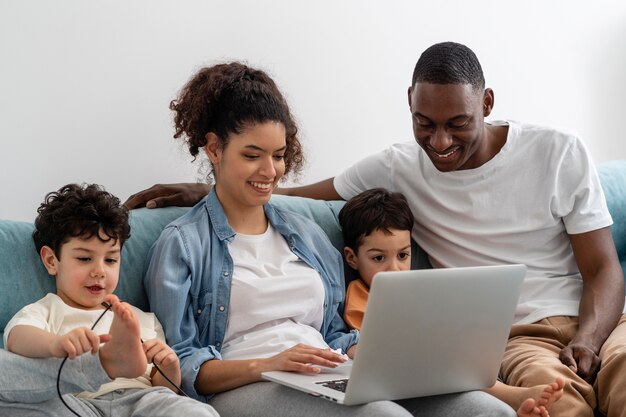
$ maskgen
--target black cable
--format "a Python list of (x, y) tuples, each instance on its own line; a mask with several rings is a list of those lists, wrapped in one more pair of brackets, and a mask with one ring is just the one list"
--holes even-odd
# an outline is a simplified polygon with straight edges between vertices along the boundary
[[(153, 365), (156, 369), (170, 384), (178, 389), (180, 393), (189, 398), (191, 398), (182, 388), (169, 379), (165, 374), (158, 366), (153, 360), (152, 363)], [(143, 343), (143, 340), (140, 341)]]
[[(68, 358), (67, 355), (63, 360), (59, 368), (57, 376), (57, 392), (60, 399), (67, 409), (71, 411), (75, 415), (78, 417), (82, 417), (72, 409), (64, 400), (60, 390), (60, 378), (62, 369), (64, 365)], [(189, 398), (190, 397), (183, 389), (168, 378), (153, 360), (152, 363), (156, 369), (170, 384), (178, 389), (180, 393)], [(112, 308), (112, 304), (103, 301), (102, 305), (106, 308), (103, 312), (96, 320), (92, 326), (90, 330), (94, 330), (95, 327), (105, 314), (108, 311)], [(145, 342), (141, 339), (140, 339), (142, 344)]]
[[(67, 408), (75, 415), (78, 417), (82, 417), (72, 409), (64, 400), (60, 390), (60, 378), (62, 369), (68, 358), (67, 355), (63, 360), (60, 366), (58, 371), (56, 384), (57, 390), (58, 395), (60, 399), (65, 406)], [(92, 326), (90, 330), (94, 330), (95, 327), (105, 314), (105, 313), (111, 309), (112, 305), (108, 303), (102, 302), (103, 306), (105, 306), (105, 310), (102, 313), (97, 319)]]

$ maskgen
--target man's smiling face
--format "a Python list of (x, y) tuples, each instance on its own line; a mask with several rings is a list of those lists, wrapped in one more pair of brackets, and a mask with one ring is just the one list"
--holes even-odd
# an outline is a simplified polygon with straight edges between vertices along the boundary
[(483, 119), (490, 113), (493, 102), (493, 94), (490, 89), (477, 91), (470, 84), (441, 84), (417, 83), (408, 90), (409, 103), (412, 116), (414, 136), (419, 145), (423, 148), (436, 168), (440, 171), (445, 172), (475, 168), (480, 166), (491, 158)]

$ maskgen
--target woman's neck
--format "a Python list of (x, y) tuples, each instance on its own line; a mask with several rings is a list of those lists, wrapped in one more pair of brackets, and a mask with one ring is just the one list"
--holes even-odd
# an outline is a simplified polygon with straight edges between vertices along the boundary
[(238, 233), (251, 235), (262, 234), (266, 232), (268, 225), (268, 221), (264, 211), (263, 206), (244, 206), (228, 199), (229, 198), (221, 198), (219, 192), (218, 188), (216, 188), (216, 195), (222, 206), (225, 214), (228, 220), (229, 225)]

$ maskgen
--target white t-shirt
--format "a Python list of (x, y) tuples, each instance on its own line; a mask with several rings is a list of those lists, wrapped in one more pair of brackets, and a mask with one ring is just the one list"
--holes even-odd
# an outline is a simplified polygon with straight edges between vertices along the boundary
[(223, 359), (245, 359), (271, 357), (299, 343), (325, 348), (327, 346), (320, 332), (323, 319), (324, 287), (321, 278), (318, 273), (303, 262), (290, 250), (285, 239), (269, 224), (267, 231), (260, 235), (237, 234), (229, 246), (229, 252), (233, 260), (233, 271), (228, 322), (221, 354)]
[(525, 264), (528, 270), (515, 317), (516, 323), (531, 323), (546, 317), (558, 315), (577, 316), (582, 289), (582, 281), (567, 234), (578, 234), (610, 226), (612, 222), (594, 165), (583, 143), (575, 136), (558, 130), (511, 121), (491, 123), (509, 126), (507, 140), (501, 151), (479, 168), (449, 172), (439, 172), (415, 141), (398, 144), (359, 162), (334, 179), (334, 187), (343, 198), (348, 199), (365, 190), (380, 187), (405, 194), (415, 218), (412, 237), (427, 252), (434, 267), (454, 267), (517, 263)]
[[(5, 328), (4, 341), (5, 347), (11, 329), (18, 325), (28, 325), (59, 335), (63, 335), (76, 328), (81, 327), (91, 328), (104, 310), (84, 310), (68, 306), (55, 294), (49, 293), (42, 299), (21, 309), (9, 322)], [(149, 364), (144, 375), (134, 379), (118, 378), (107, 384), (103, 384), (97, 392), (82, 392), (76, 396), (84, 398), (95, 398), (118, 389), (138, 388), (142, 389), (152, 387), (150, 376), (153, 364)], [(163, 329), (153, 313), (146, 313), (134, 307), (132, 307), (140, 324), (142, 340), (158, 339), (165, 341)], [(108, 311), (97, 324), (94, 330), (97, 334), (107, 334), (114, 316), (113, 311)]]

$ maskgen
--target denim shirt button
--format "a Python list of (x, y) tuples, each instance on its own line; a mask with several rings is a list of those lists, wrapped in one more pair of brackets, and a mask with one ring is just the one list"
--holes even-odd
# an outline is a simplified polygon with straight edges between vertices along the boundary
[(225, 308), (224, 306), (219, 306), (219, 311), (222, 312), (226, 309)]
[(202, 310), (200, 309), (198, 309), (197, 312), (197, 314), (201, 314)]
[(228, 272), (224, 272), (223, 274), (224, 276), (228, 276), (230, 274)]

